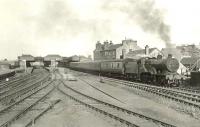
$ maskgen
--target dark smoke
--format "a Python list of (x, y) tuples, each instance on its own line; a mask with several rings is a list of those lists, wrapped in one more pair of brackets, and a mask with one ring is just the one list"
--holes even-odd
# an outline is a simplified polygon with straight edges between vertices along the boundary
[(128, 15), (131, 21), (136, 22), (144, 31), (152, 33), (158, 35), (160, 39), (162, 39), (165, 43), (166, 47), (172, 47), (170, 36), (170, 26), (169, 26), (164, 22), (164, 18), (163, 14), (161, 10), (156, 8), (155, 5), (155, 1), (153, 0), (128, 0), (124, 2), (128, 2), (122, 6), (120, 4), (119, 6), (112, 3), (114, 2), (112, 0), (108, 3), (105, 3), (103, 7), (104, 8), (108, 10), (111, 9), (116, 9)]

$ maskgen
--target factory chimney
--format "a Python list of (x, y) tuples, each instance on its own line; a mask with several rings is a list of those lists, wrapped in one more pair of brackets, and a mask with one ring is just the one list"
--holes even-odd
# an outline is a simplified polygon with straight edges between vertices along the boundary
[(147, 44), (145, 47), (145, 55), (149, 55), (149, 46)]

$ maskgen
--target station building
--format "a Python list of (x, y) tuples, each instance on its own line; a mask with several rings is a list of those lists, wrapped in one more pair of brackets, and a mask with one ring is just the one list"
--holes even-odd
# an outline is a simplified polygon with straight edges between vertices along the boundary
[(122, 43), (120, 44), (113, 44), (111, 40), (110, 42), (106, 41), (102, 44), (98, 41), (96, 44), (96, 48), (93, 52), (94, 60), (104, 60), (119, 59), (123, 59), (126, 54), (130, 51), (142, 49), (137, 45), (137, 41), (135, 40), (129, 39), (125, 39), (127, 40), (122, 40)]
[(50, 54), (52, 55), (48, 55), (44, 57), (44, 66), (48, 67), (52, 67), (50, 66), (55, 67), (59, 64), (58, 63), (62, 61), (62, 57), (60, 55), (54, 54)]
[(20, 67), (24, 68), (25, 67), (31, 67), (31, 62), (34, 62), (35, 60), (35, 59), (32, 55), (26, 54), (22, 54), (22, 56), (18, 56), (18, 59)]

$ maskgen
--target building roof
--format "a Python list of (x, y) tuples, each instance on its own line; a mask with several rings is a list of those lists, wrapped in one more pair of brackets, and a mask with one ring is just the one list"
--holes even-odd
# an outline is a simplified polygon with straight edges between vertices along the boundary
[[(145, 49), (140, 49), (142, 50), (138, 50), (130, 51), (129, 53), (133, 55), (144, 54), (145, 54)], [(149, 53), (150, 53), (156, 49), (158, 48), (149, 48)]]
[(26, 54), (22, 54), (22, 56), (19, 56), (18, 59), (20, 60), (33, 61), (34, 61), (34, 57), (32, 55)]
[(180, 61), (182, 56), (181, 51), (179, 49), (173, 48), (164, 48), (160, 51), (163, 53), (164, 57), (168, 57), (168, 54), (172, 54), (172, 56)]
[(44, 57), (44, 61), (49, 61), (54, 60), (58, 61), (62, 60), (62, 57), (60, 55), (54, 54), (50, 54), (52, 55), (48, 55)]
[[(133, 57), (137, 56), (140, 56), (141, 57), (145, 55), (145, 49), (142, 49), (138, 50), (130, 51), (126, 56), (127, 58), (135, 56)], [(159, 50), (156, 48), (149, 48), (149, 53), (153, 52), (155, 50)]]
[(109, 48), (105, 50), (113, 50), (118, 48), (122, 46), (122, 44), (115, 44), (111, 45), (108, 47)]

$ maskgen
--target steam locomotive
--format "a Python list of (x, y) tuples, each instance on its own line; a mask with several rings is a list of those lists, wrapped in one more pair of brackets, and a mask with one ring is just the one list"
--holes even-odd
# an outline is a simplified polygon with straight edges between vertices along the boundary
[(161, 55), (156, 58), (149, 58), (147, 57), (135, 59), (111, 60), (102, 61), (82, 62), (71, 62), (69, 66), (72, 69), (79, 71), (87, 72), (112, 77), (123, 78), (132, 81), (137, 81), (154, 84), (164, 86), (177, 86), (181, 83), (181, 79), (177, 71), (179, 67), (179, 63), (178, 60), (169, 55), (168, 58), (162, 59)]

